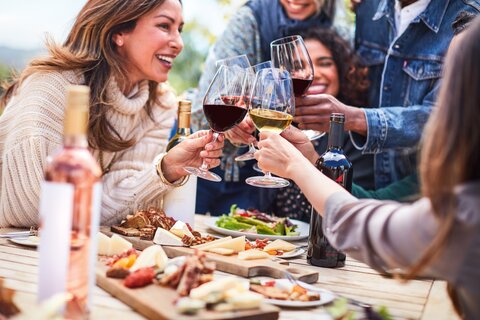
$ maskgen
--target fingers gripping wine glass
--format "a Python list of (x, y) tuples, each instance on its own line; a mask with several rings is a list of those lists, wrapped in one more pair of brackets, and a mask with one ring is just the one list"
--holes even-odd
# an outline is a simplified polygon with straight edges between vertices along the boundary
[[(261, 70), (257, 73), (251, 96), (250, 103), (249, 114), (257, 129), (261, 132), (268, 131), (280, 134), (283, 130), (289, 126), (293, 118), (295, 102), (294, 103), (293, 85), (289, 73), (275, 68)], [(289, 186), (289, 181), (283, 178), (271, 176), (270, 172), (265, 172), (265, 176), (256, 176), (247, 178), (246, 183), (254, 186), (268, 188), (279, 188)]]
[[(295, 96), (298, 97), (304, 96), (314, 78), (314, 70), (312, 62), (302, 37), (297, 35), (282, 38), (272, 41), (271, 46), (272, 63), (274, 67), (286, 70), (291, 74)], [(302, 130), (310, 140), (315, 140), (323, 136), (326, 133), (314, 130)]]
[[(243, 120), (247, 112), (247, 106), (242, 96), (242, 92), (243, 84), (246, 72), (242, 69), (237, 67), (233, 68), (222, 65), (217, 71), (203, 99), (203, 110), (210, 127), (214, 134), (214, 143), (217, 139), (219, 134), (230, 129)], [(221, 181), (221, 178), (213, 172), (208, 171), (208, 166), (204, 159), (202, 164), (199, 168), (193, 167), (183, 167), (187, 172), (201, 178), (216, 182)]]
[[(270, 60), (255, 65), (250, 68), (251, 72), (247, 73), (245, 80), (244, 91), (244, 96), (248, 95), (250, 97), (255, 79), (256, 73), (260, 70), (267, 68), (271, 68), (272, 64)], [(247, 152), (235, 158), (235, 161), (246, 161), (255, 159), (254, 154), (256, 150), (254, 143), (250, 143), (249, 148)]]

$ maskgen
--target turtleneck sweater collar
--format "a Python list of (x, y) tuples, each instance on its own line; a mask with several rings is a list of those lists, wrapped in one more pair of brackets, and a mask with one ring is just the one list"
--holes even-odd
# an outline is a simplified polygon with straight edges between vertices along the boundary
[(132, 115), (137, 113), (144, 107), (148, 100), (149, 94), (149, 88), (147, 80), (142, 81), (134, 87), (130, 93), (127, 96), (121, 91), (115, 78), (111, 78), (108, 86), (107, 93), (108, 98), (111, 103), (113, 108), (118, 112), (127, 115)]

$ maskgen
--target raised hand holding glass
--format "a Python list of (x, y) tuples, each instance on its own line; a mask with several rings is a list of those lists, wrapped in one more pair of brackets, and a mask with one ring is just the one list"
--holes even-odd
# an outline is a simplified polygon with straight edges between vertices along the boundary
[[(289, 73), (276, 68), (262, 69), (257, 73), (251, 96), (250, 102), (249, 114), (256, 127), (260, 132), (265, 131), (280, 133), (289, 126), (292, 121), (295, 107), (293, 88), (293, 84)], [(266, 172), (264, 176), (256, 176), (247, 178), (246, 183), (257, 187), (274, 188), (279, 188), (289, 186), (289, 181), (285, 179), (271, 176), (270, 172)]]
[[(283, 70), (287, 70), (291, 75), (293, 84), (294, 96), (299, 97), (303, 96), (308, 89), (314, 78), (314, 68), (309, 54), (302, 37), (297, 35), (282, 38), (272, 41), (271, 46), (272, 66)], [(323, 136), (326, 133), (314, 130), (302, 130), (310, 140), (315, 140)]]
[[(203, 100), (203, 110), (210, 127), (214, 133), (214, 142), (217, 139), (219, 134), (230, 129), (243, 120), (247, 112), (247, 104), (242, 95), (243, 85), (245, 79), (246, 71), (238, 68), (233, 68), (221, 65), (211, 82)], [(201, 178), (216, 182), (221, 181), (220, 177), (214, 173), (208, 171), (208, 166), (205, 160), (199, 168), (189, 167), (183, 168), (189, 173), (195, 175)]]

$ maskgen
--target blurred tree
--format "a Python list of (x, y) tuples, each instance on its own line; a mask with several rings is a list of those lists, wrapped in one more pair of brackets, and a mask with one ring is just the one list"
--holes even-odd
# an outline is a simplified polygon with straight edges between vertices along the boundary
[[(182, 52), (175, 61), (169, 76), (169, 83), (174, 87), (178, 94), (182, 94), (186, 90), (190, 88), (196, 88), (200, 77), (203, 71), (203, 66), (210, 47), (214, 44), (216, 37), (214, 33), (205, 26), (194, 20), (185, 24), (182, 35), (184, 43), (184, 48)], [(235, 11), (246, 0), (215, 0), (223, 10), (218, 10), (224, 12), (223, 18), (225, 25)]]
[[(2, 84), (11, 77), (11, 67), (8, 66), (4, 64), (0, 63), (0, 96), (3, 92), (3, 88), (1, 87), (1, 83)], [(1, 111), (0, 109), (0, 113), (1, 115)]]

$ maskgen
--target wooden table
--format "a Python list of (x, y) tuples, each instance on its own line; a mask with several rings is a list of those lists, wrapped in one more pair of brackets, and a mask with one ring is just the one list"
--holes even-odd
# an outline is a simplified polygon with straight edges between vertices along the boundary
[[(299, 266), (320, 272), (317, 286), (330, 290), (338, 294), (376, 305), (382, 305), (386, 306), (395, 319), (459, 319), (455, 315), (445, 290), (447, 284), (443, 281), (423, 280), (414, 280), (404, 284), (396, 280), (381, 275), (366, 265), (347, 256), (346, 266), (338, 269), (318, 268), (307, 264), (305, 257), (289, 260), (291, 266)], [(0, 239), (0, 277), (6, 278), (5, 285), (17, 291), (15, 298), (17, 305), (22, 309), (34, 304), (36, 300), (38, 261), (38, 253), (33, 249), (16, 245), (6, 239)], [(94, 291), (94, 305), (91, 319), (104, 319), (108, 318), (123, 319), (144, 319), (129, 307), (100, 288), (96, 287)], [(323, 307), (311, 309), (283, 309), (280, 314), (280, 319), (285, 320), (330, 319)], [(203, 223), (204, 216), (196, 215), (195, 229), (206, 232), (206, 227)], [(0, 233), (4, 233), (17, 230), (9, 229), (0, 229)], [(361, 317), (361, 312), (356, 312), (357, 318)]]

